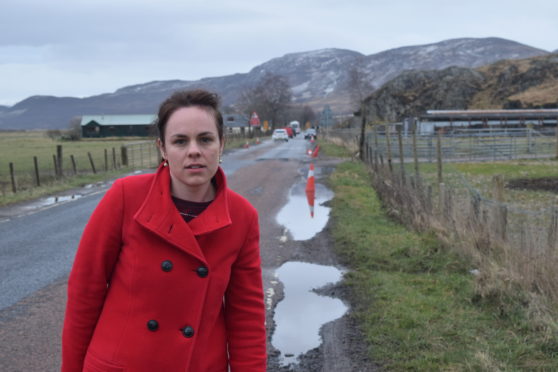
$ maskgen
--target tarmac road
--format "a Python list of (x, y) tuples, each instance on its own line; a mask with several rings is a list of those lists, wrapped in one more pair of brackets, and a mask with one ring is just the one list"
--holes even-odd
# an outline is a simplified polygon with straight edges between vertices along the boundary
[[(0, 370), (5, 372), (16, 371), (57, 371), (60, 364), (60, 336), (65, 304), (66, 281), (82, 231), (90, 215), (109, 184), (73, 192), (83, 195), (77, 199), (44, 207), (36, 203), (28, 203), (0, 210)], [(262, 227), (262, 255), (265, 266), (276, 266), (278, 255), (273, 253), (274, 260), (267, 252), (275, 248), (271, 244), (281, 232), (271, 218), (285, 202), (289, 188), (299, 174), (299, 166), (305, 157), (306, 141), (297, 139), (284, 143), (266, 142), (247, 149), (238, 150), (226, 155), (222, 165), (231, 187), (247, 197), (260, 211)], [(268, 283), (272, 276), (273, 268), (265, 269)]]

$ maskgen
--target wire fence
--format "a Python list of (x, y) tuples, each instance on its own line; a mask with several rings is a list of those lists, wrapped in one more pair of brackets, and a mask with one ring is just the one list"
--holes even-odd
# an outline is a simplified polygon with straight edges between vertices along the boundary
[(146, 140), (125, 144), (120, 147), (94, 148), (86, 149), (67, 155), (63, 145), (57, 145), (55, 153), (51, 156), (39, 155), (33, 156), (28, 159), (7, 163), (7, 169), (0, 173), (0, 195), (3, 196), (46, 185), (80, 175), (94, 174), (124, 169), (140, 169), (158, 166), (160, 156), (154, 140)]
[[(480, 269), (481, 275), (497, 275), (489, 267), (495, 263), (501, 268), (498, 274), (521, 286), (530, 294), (535, 287), (537, 292), (558, 303), (558, 278), (554, 274), (558, 259), (558, 209), (555, 198), (550, 198), (544, 207), (532, 210), (505, 200), (506, 187), (503, 177), (495, 173), (482, 190), (453, 168), (448, 172), (449, 164), (457, 162), (478, 162), (520, 159), (541, 159), (556, 158), (558, 154), (558, 135), (554, 129), (542, 132), (531, 129), (500, 131), (468, 130), (420, 136), (410, 132), (406, 134), (399, 125), (386, 125), (366, 133), (364, 152), (361, 157), (372, 173), (372, 184), (389, 213), (406, 223), (420, 230), (434, 231), (450, 245), (466, 252)], [(356, 155), (358, 150), (359, 136), (356, 130), (331, 130), (325, 133), (329, 140), (348, 147)], [(426, 174), (423, 169), (425, 163), (436, 170)]]

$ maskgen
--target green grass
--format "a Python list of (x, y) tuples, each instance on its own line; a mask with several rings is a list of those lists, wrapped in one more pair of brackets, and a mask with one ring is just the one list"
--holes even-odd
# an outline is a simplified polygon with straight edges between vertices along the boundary
[[(487, 199), (492, 199), (492, 178), (496, 175), (502, 176), (505, 182), (515, 179), (535, 179), (549, 177), (558, 179), (558, 160), (521, 160), (494, 162), (460, 163), (443, 163), (443, 170), (444, 183), (451, 185), (458, 190), (477, 190), (481, 196)], [(537, 210), (547, 208), (556, 203), (556, 194), (543, 191), (529, 190), (522, 190), (506, 188), (503, 200), (523, 209)], [(421, 163), (419, 167), (421, 175), (426, 181), (433, 184), (437, 183), (437, 171), (436, 164)], [(406, 166), (406, 172), (415, 172), (411, 166)]]
[(488, 300), (476, 301), (474, 276), (469, 273), (470, 267), (464, 259), (442, 244), (430, 234), (421, 234), (413, 232), (387, 217), (370, 183), (369, 176), (361, 163), (347, 162), (338, 166), (330, 180), (335, 193), (332, 203), (333, 233), (336, 250), (343, 263), (351, 269), (345, 280), (353, 295), (353, 310), (367, 341), (371, 358), (384, 366), (386, 370), (401, 371), (509, 371), (558, 370), (558, 346), (556, 336), (549, 337), (536, 332), (529, 325), (521, 303), (514, 304), (517, 311), (503, 313), (499, 307)]
[(320, 152), (324, 153), (329, 156), (342, 158), (346, 158), (351, 156), (351, 154), (349, 150), (345, 147), (333, 144), (329, 142), (325, 141), (318, 141), (318, 143), (320, 147)]
[[(138, 137), (91, 139), (83, 139), (79, 141), (64, 141), (51, 139), (47, 136), (45, 131), (27, 131), (25, 132), (0, 132), (0, 206), (31, 199), (115, 177), (133, 170), (147, 167), (157, 161), (158, 157), (155, 147), (144, 146), (141, 157), (138, 150), (129, 149), (129, 158), (130, 166), (126, 168), (112, 169), (112, 149), (114, 147), (118, 163), (120, 163), (120, 147), (125, 144), (149, 141), (156, 141), (152, 138)], [(63, 151), (63, 165), (65, 177), (59, 181), (54, 178), (54, 165), (53, 156), (56, 152), (57, 145), (62, 145)], [(227, 138), (225, 144), (226, 149), (240, 148), (246, 143), (247, 139), (235, 138)], [(13, 163), (19, 192), (13, 195), (9, 171), (9, 163)], [(38, 162), (41, 182), (41, 187), (35, 187), (34, 164), (33, 159), (34, 155), (38, 158)], [(70, 159), (70, 155), (74, 155), (77, 166), (78, 175), (74, 177)], [(93, 175), (88, 156), (88, 151), (92, 154), (97, 173)], [(108, 153), (109, 171), (105, 173), (105, 148)], [(255, 143), (255, 139), (248, 139), (251, 144)], [(151, 163), (148, 159), (156, 161)]]
[(79, 141), (66, 141), (54, 140), (47, 137), (45, 131), (30, 131), (26, 132), (0, 132), (0, 179), (6, 179), (9, 175), (9, 162), (13, 163), (17, 173), (29, 173), (34, 172), (33, 156), (37, 156), (40, 170), (51, 172), (54, 167), (53, 157), (56, 153), (58, 144), (63, 146), (64, 166), (66, 170), (71, 169), (69, 156), (73, 154), (79, 169), (90, 169), (89, 160), (86, 153), (91, 153), (97, 167), (104, 163), (104, 150), (109, 151), (109, 158), (112, 159), (112, 147), (117, 151), (117, 156), (120, 157), (120, 148), (123, 144), (140, 141), (145, 141), (145, 138), (131, 138), (83, 139)]

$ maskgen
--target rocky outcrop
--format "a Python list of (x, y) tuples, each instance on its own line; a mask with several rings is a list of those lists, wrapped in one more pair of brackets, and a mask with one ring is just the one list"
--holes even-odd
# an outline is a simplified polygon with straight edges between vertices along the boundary
[(474, 96), (481, 88), (485, 79), (483, 74), (471, 69), (456, 67), (452, 67), (439, 71), (413, 71), (405, 72), (389, 82), (366, 99), (365, 103), (369, 120), (381, 122), (389, 122), (398, 121), (406, 117), (415, 117), (430, 109), (466, 109)]
[(414, 117), (423, 114), (428, 110), (522, 108), (558, 108), (558, 54), (525, 59), (500, 61), (477, 69), (452, 67), (439, 71), (408, 71), (390, 81), (364, 100), (369, 120), (377, 122), (387, 122), (400, 121), (406, 117)]

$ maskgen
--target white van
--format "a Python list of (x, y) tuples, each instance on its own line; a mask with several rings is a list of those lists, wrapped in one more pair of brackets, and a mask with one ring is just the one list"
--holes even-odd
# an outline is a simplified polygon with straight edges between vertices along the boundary
[(300, 123), (297, 121), (291, 121), (289, 125), (293, 130), (294, 134), (295, 135), (299, 134), (301, 131), (300, 127)]

